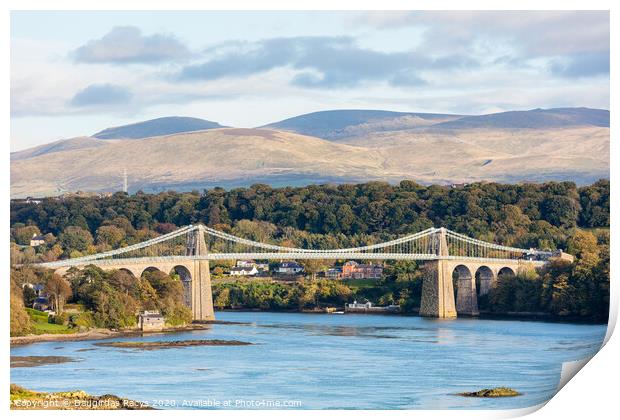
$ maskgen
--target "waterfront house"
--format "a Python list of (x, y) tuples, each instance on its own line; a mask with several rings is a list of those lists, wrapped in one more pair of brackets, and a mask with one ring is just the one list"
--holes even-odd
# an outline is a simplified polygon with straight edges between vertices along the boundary
[(259, 272), (256, 266), (252, 265), (254, 266), (246, 267), (237, 267), (231, 268), (230, 273), (231, 276), (253, 276), (257, 274)]
[(296, 262), (292, 261), (290, 262), (283, 262), (279, 264), (276, 271), (280, 274), (297, 274), (302, 272), (303, 271), (303, 267), (299, 264)]
[(269, 269), (269, 264), (265, 263), (256, 263), (255, 261), (249, 260), (238, 260), (235, 265), (236, 268), (243, 268), (250, 269), (254, 266), (259, 272), (264, 271), (268, 271)]
[(347, 308), (352, 309), (368, 309), (372, 307), (372, 303), (369, 301), (365, 303), (359, 303), (356, 301), (352, 302), (354, 303), (350, 303), (346, 305)]
[(354, 261), (349, 261), (343, 265), (341, 277), (344, 279), (377, 279), (381, 278), (383, 271), (383, 266), (376, 264), (361, 264)]
[(361, 303), (355, 302), (345, 305), (345, 312), (360, 313), (393, 313), (400, 312), (400, 305), (378, 306), (375, 307), (371, 302)]
[(139, 328), (143, 331), (162, 331), (165, 325), (165, 321), (163, 315), (158, 311), (144, 311), (139, 314), (138, 319), (138, 324)]

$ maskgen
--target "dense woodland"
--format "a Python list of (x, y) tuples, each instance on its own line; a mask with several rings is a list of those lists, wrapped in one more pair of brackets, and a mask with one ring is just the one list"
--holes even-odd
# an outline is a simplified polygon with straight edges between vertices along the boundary
[[(315, 185), (303, 187), (274, 188), (260, 184), (228, 191), (218, 188), (201, 192), (145, 194), (140, 192), (130, 196), (120, 193), (100, 198), (61, 197), (38, 200), (12, 200), (11, 205), (11, 261), (12, 265), (85, 255), (139, 242), (189, 224), (201, 223), (250, 239), (298, 247), (327, 248), (362, 245), (390, 239), (432, 227), (443, 226), (469, 236), (506, 245), (544, 249), (563, 249), (578, 256), (575, 264), (559, 263), (550, 265), (542, 272), (525, 274), (512, 281), (501, 282), (480, 304), (481, 308), (493, 312), (543, 312), (605, 321), (607, 317), (609, 286), (609, 181), (602, 180), (592, 185), (579, 188), (572, 182), (509, 185), (492, 183), (478, 183), (462, 186), (423, 186), (411, 181), (403, 181), (398, 185), (376, 182), (352, 185)], [(368, 299), (382, 303), (400, 303), (406, 309), (419, 305), (421, 278), (417, 264), (388, 264), (383, 280), (375, 287), (351, 288), (320, 279), (312, 284), (282, 285), (269, 283), (217, 285), (215, 293), (221, 307), (233, 306), (278, 309), (293, 309), (340, 303), (348, 298)], [(101, 289), (110, 287), (137, 302), (144, 302), (136, 290), (123, 290), (110, 279), (110, 274), (99, 273)], [(75, 288), (81, 287), (73, 280), (70, 300), (86, 303), (95, 315), (99, 312), (90, 295), (80, 295)], [(35, 247), (26, 246), (34, 234), (43, 236), (46, 244)], [(24, 282), (20, 270), (14, 270), (13, 282)], [(160, 305), (171, 315), (175, 306)], [(97, 325), (108, 325), (100, 319)]]

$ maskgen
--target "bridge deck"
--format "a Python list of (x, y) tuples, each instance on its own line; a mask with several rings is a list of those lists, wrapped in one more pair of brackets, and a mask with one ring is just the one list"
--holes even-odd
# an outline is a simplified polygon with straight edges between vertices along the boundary
[(543, 265), (545, 261), (538, 261), (492, 258), (453, 256), (440, 256), (429, 254), (403, 254), (381, 253), (368, 254), (364, 253), (316, 253), (275, 253), (271, 254), (257, 253), (232, 253), (212, 254), (193, 256), (161, 256), (114, 259), (88, 260), (78, 262), (60, 261), (38, 264), (42, 267), (55, 268), (74, 266), (85, 266), (91, 264), (99, 266), (115, 266), (125, 264), (144, 264), (164, 262), (207, 260), (208, 261), (235, 260), (293, 260), (314, 259), (337, 260), (407, 260), (420, 261), (449, 260), (488, 263), (499, 263), (514, 264), (520, 261), (539, 266)]

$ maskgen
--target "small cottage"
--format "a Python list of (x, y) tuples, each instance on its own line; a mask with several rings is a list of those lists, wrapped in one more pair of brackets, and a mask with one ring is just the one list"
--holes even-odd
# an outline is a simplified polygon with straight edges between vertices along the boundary
[(296, 262), (293, 261), (289, 262), (284, 262), (278, 265), (277, 272), (280, 274), (294, 274), (301, 273), (303, 270), (303, 266), (302, 266)]
[(230, 270), (230, 275), (233, 276), (253, 276), (257, 274), (258, 270), (255, 265), (250, 267), (235, 267)]
[(30, 241), (30, 246), (33, 247), (39, 246), (45, 244), (45, 239), (43, 235), (41, 235), (33, 234), (33, 235)]
[(145, 332), (158, 331), (162, 331), (165, 325), (165, 321), (163, 315), (158, 311), (144, 311), (139, 314), (138, 321), (138, 326), (141, 330)]

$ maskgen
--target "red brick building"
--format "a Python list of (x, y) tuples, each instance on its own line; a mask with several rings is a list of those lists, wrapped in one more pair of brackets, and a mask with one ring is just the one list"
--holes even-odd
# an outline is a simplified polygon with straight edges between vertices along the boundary
[(342, 266), (342, 278), (349, 278), (358, 279), (367, 278), (374, 279), (381, 278), (383, 271), (383, 266), (374, 264), (360, 264), (354, 261), (349, 261)]

